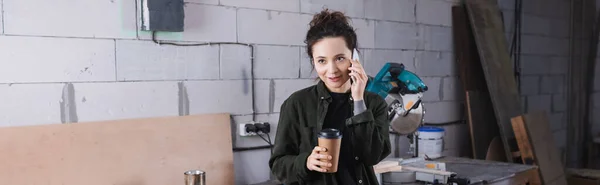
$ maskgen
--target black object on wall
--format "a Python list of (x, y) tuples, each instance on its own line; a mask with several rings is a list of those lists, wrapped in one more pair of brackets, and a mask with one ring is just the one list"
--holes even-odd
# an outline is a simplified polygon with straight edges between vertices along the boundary
[(184, 4), (183, 0), (142, 0), (141, 8), (142, 26), (142, 30), (149, 31), (157, 31), (178, 32), (182, 32), (184, 25)]

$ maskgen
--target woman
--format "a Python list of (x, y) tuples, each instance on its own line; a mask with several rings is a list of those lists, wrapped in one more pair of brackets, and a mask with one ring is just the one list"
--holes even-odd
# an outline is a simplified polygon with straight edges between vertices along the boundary
[[(286, 185), (306, 184), (349, 185), (369, 185), (378, 184), (372, 167), (390, 154), (389, 127), (385, 100), (376, 94), (364, 91), (368, 77), (359, 61), (350, 59), (357, 46), (357, 36), (344, 14), (325, 10), (314, 16), (305, 40), (307, 54), (311, 58), (311, 62), (319, 77), (319, 83), (295, 92), (284, 101), (281, 107), (280, 115), (273, 153), (269, 161), (269, 165), (274, 175)], [(331, 166), (331, 157), (320, 153), (327, 150), (317, 146), (317, 135), (320, 129), (333, 128), (340, 130), (343, 134), (338, 165), (338, 171), (334, 173), (326, 173), (322, 166)]]

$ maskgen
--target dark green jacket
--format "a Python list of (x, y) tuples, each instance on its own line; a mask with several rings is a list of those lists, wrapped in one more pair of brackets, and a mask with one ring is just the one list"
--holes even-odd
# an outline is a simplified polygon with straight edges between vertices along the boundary
[[(323, 82), (319, 80), (319, 83), (295, 92), (284, 101), (281, 108), (277, 131), (272, 155), (269, 161), (269, 165), (273, 174), (285, 185), (302, 185), (306, 184), (317, 185), (337, 185), (334, 174), (309, 171), (306, 166), (306, 161), (313, 149), (317, 144), (317, 133), (321, 130), (328, 108), (327, 108), (332, 99)], [(378, 185), (377, 179), (373, 170), (373, 166), (389, 155), (391, 151), (391, 146), (389, 138), (389, 122), (387, 118), (387, 105), (383, 98), (374, 93), (365, 91), (364, 100), (367, 110), (346, 120), (346, 125), (352, 132), (352, 136), (344, 136), (344, 140), (350, 138), (354, 149), (353, 154), (359, 163), (356, 173), (356, 181), (363, 185)], [(353, 110), (353, 101), (349, 101)]]

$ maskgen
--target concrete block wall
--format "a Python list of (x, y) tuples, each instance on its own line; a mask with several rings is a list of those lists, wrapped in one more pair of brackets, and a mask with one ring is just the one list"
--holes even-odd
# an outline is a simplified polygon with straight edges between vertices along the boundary
[[(357, 30), (363, 63), (368, 74), (374, 76), (385, 62), (403, 62), (408, 69), (420, 75), (431, 89), (425, 94), (426, 122), (434, 125), (463, 119), (463, 95), (458, 78), (452, 50), (451, 7), (457, 0), (326, 0), (322, 1), (302, 0), (186, 0), (185, 13), (185, 31), (180, 33), (158, 33), (157, 38), (164, 41), (191, 42), (237, 42), (255, 45), (253, 54), (248, 46), (234, 45), (217, 45), (187, 47), (159, 45), (152, 42), (152, 33), (140, 30), (140, 0), (126, 0), (71, 2), (52, 2), (41, 0), (2, 0), (0, 6), (0, 95), (0, 126), (13, 126), (68, 123), (131, 118), (167, 116), (220, 112), (232, 113), (232, 134), (234, 147), (250, 147), (267, 144), (257, 137), (238, 137), (236, 124), (252, 121), (252, 112), (256, 113), (256, 121), (269, 121), (272, 125), (272, 131), (276, 130), (280, 105), (293, 91), (315, 84), (314, 75), (303, 47), (303, 38), (313, 13), (327, 7), (347, 13)], [(564, 99), (560, 99), (564, 92), (558, 84), (564, 86), (564, 67), (566, 60), (560, 45), (564, 43), (563, 32), (554, 29), (554, 21), (562, 21), (561, 16), (534, 10), (525, 24), (540, 24), (552, 29), (539, 29), (523, 36), (525, 53), (523, 65), (536, 66), (524, 69), (525, 88), (531, 88), (523, 97), (528, 108), (547, 108), (549, 102), (554, 120), (564, 119)], [(236, 184), (253, 184), (269, 179), (268, 159), (271, 151), (265, 149), (234, 153)], [(462, 156), (470, 154), (468, 128), (466, 124), (441, 125), (447, 131), (444, 151), (445, 155)], [(402, 135), (394, 146), (402, 148), (401, 155), (406, 152), (407, 142)], [(557, 138), (562, 136), (565, 125), (555, 121)], [(251, 70), (255, 71), (254, 89), (252, 89)], [(509, 6), (503, 6), (506, 13), (511, 11)], [(255, 56), (252, 70), (251, 54)]]
[[(537, 111), (545, 111), (549, 114), (550, 125), (554, 138), (555, 143), (561, 152), (562, 159), (565, 159), (565, 150), (567, 138), (566, 109), (566, 101), (567, 73), (569, 61), (569, 31), (570, 21), (569, 8), (570, 2), (567, 0), (527, 0), (522, 3), (521, 51), (520, 68), (521, 72), (520, 85), (521, 100), (523, 104), (523, 108), (525, 112)], [(515, 0), (499, 0), (499, 5), (501, 8), (505, 22), (505, 32), (510, 46), (514, 30)]]

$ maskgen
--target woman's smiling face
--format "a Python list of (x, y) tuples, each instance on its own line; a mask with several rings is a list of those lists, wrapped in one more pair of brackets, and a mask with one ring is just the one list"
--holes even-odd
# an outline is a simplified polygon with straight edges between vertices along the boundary
[(345, 92), (349, 90), (350, 86), (349, 80), (350, 78), (348, 69), (351, 65), (350, 59), (351, 61), (352, 52), (348, 47), (343, 37), (326, 37), (315, 43), (312, 48), (313, 50), (313, 60), (315, 69), (320, 79), (323, 81), (330, 91), (335, 92)]

